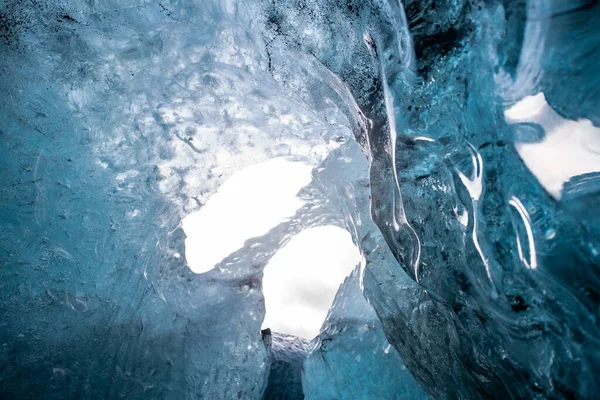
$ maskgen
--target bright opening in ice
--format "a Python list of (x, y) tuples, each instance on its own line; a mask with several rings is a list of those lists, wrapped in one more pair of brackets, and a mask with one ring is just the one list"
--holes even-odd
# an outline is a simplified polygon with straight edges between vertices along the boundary
[(532, 96), (527, 96), (504, 112), (507, 123), (535, 123), (543, 128), (545, 135), (542, 140), (535, 142), (516, 143), (516, 148), (523, 161), (547, 191), (558, 201), (561, 197), (563, 185), (572, 177), (583, 174), (600, 171), (600, 128), (594, 127), (590, 120), (584, 119), (575, 121), (566, 119), (559, 115), (547, 102), (543, 93)]
[(312, 168), (304, 163), (292, 162), (280, 158), (253, 165), (234, 173), (207, 202), (200, 210), (187, 216), (182, 222), (186, 237), (185, 243), (187, 264), (194, 273), (203, 273), (208, 271), (230, 254), (241, 248), (247, 239), (263, 235), (287, 217), (292, 216), (303, 204), (296, 196), (299, 190), (310, 182)]
[(333, 226), (325, 226), (305, 230), (297, 235), (273, 257), (264, 270), (263, 287), (266, 309), (266, 315), (262, 328), (270, 328), (275, 331), (310, 339), (317, 335), (331, 305), (339, 286), (361, 260), (361, 256), (350, 235), (346, 230)]

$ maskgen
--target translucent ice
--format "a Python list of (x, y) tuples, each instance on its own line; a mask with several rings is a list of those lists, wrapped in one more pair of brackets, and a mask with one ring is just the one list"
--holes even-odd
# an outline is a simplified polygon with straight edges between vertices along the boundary
[[(392, 399), (410, 393), (421, 397), (410, 377), (433, 399), (595, 399), (599, 391), (600, 203), (598, 128), (600, 124), (600, 4), (592, 0), (403, 0), (189, 0), (132, 0), (116, 1), (4, 0), (0, 6), (0, 398), (156, 398), (255, 399), (274, 394)], [(354, 285), (352, 296), (338, 298), (304, 363), (303, 395), (298, 387), (302, 341), (281, 335), (275, 351), (260, 337), (264, 311), (262, 272), (273, 256), (299, 232), (328, 224), (348, 230), (364, 261), (358, 279), (367, 305)], [(202, 209), (235, 172), (277, 157), (311, 167), (311, 182), (298, 192), (298, 205), (285, 217), (235, 240), (196, 275), (188, 265), (182, 219)], [(361, 321), (346, 321), (346, 297), (364, 307)], [(361, 363), (377, 373), (359, 374)], [(411, 372), (389, 369), (400, 362)], [(529, 114), (519, 107), (533, 100)], [(347, 388), (333, 380), (351, 380)], [(324, 371), (325, 361), (338, 367)]]
[(366, 303), (360, 288), (360, 268), (356, 268), (342, 285), (320, 334), (310, 345), (307, 358), (304, 363), (305, 377), (305, 399), (384, 399), (423, 400), (428, 398), (403, 363), (397, 352), (386, 339), (377, 316), (370, 305)]

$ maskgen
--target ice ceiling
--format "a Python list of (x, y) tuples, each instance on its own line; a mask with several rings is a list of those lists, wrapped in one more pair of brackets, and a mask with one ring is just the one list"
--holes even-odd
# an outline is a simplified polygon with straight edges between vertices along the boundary
[[(599, 321), (600, 283), (600, 24), (600, 6), (594, 0), (255, 0), (95, 0), (81, 1), (3, 0), (0, 5), (0, 398), (349, 399), (595, 399), (600, 389)], [(360, 251), (362, 262), (343, 280), (318, 335), (311, 341), (261, 327), (266, 314), (262, 271), (305, 232), (326, 227), (346, 230)], [(280, 205), (276, 198), (256, 201), (266, 189), (258, 184), (241, 201), (258, 222), (246, 236), (228, 218), (241, 211), (233, 204), (227, 216), (209, 215), (220, 227), (204, 237), (215, 241), (217, 255), (203, 257), (201, 247), (186, 245), (185, 221), (210, 209), (221, 191), (246, 168), (279, 160), (305, 165), (312, 170), (297, 194), (298, 204), (264, 225), (257, 206)], [(287, 181), (273, 178), (271, 193), (291, 191)], [(308, 281), (320, 283), (319, 273), (306, 269)]]

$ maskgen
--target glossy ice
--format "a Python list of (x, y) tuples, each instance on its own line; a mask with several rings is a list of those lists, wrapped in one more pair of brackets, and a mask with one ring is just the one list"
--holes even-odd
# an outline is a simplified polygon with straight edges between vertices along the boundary
[[(427, 395), (434, 399), (596, 398), (599, 388), (598, 304), (600, 297), (599, 147), (596, 132), (600, 123), (599, 4), (591, 0), (469, 1), (465, 0), (345, 1), (339, 0), (55, 1), (0, 1), (0, 288), (0, 397), (5, 398), (259, 398), (267, 393), (272, 357), (260, 335), (265, 306), (261, 289), (262, 268), (293, 235), (309, 227), (332, 225), (346, 228), (362, 251), (361, 288), (398, 357), (393, 361), (406, 366)], [(314, 166), (312, 182), (298, 194), (305, 205), (261, 237), (251, 238), (207, 273), (195, 274), (187, 266), (181, 219), (200, 208), (236, 170), (277, 157)], [(342, 352), (333, 377), (354, 376), (359, 365), (341, 360), (364, 350), (352, 335), (335, 334)], [(521, 101), (544, 96), (546, 112), (519, 119), (510, 114)], [(402, 394), (397, 378), (391, 376), (368, 390)], [(308, 379), (327, 379), (319, 370), (314, 349), (305, 363)], [(556, 136), (554, 129), (567, 125), (570, 132)], [(377, 329), (372, 343), (385, 343)], [(374, 366), (377, 355), (362, 355)], [(304, 388), (315, 394), (311, 381)]]

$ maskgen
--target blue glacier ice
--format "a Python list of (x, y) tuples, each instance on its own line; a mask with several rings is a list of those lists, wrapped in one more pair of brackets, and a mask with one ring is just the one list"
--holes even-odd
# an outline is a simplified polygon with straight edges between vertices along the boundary
[(302, 382), (303, 366), (306, 356), (306, 349), (308, 345), (306, 340), (292, 335), (282, 334), (273, 332), (268, 328), (263, 331), (263, 340), (269, 352), (269, 358), (270, 368), (268, 376), (268, 384), (263, 394), (263, 399), (268, 400), (283, 399), (292, 400), (305, 398)]
[[(5, 0), (0, 3), (0, 398), (255, 399), (265, 398), (534, 399), (596, 399), (600, 390), (600, 164), (600, 5), (595, 0), (101, 0)], [(279, 157), (313, 166), (313, 181), (298, 193), (304, 205), (263, 236), (251, 238), (207, 273), (194, 274), (187, 265), (182, 218), (199, 209), (236, 170)], [(281, 332), (260, 331), (265, 312), (261, 272), (272, 256), (302, 230), (327, 224), (348, 229), (364, 260), (342, 285), (320, 334), (309, 343)]]
[(379, 320), (373, 309), (365, 300), (360, 287), (360, 268), (356, 268), (342, 285), (335, 299), (330, 312), (319, 335), (310, 345), (304, 367), (305, 399), (374, 399), (424, 400), (428, 398), (404, 364), (397, 352), (387, 341)]

